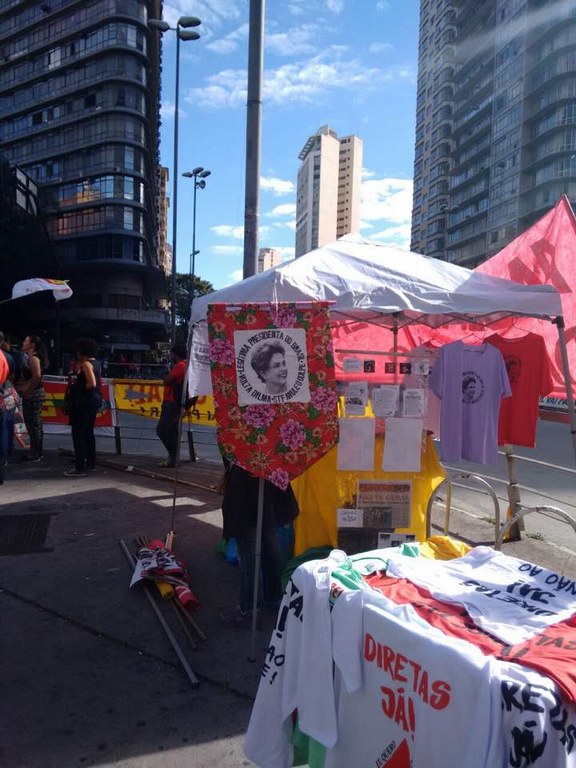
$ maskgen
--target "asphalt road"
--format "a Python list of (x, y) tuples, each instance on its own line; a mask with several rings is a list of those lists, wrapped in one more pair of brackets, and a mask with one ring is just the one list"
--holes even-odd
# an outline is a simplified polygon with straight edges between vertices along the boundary
[[(526, 507), (544, 506), (557, 508), (576, 518), (576, 466), (569, 425), (541, 420), (538, 425), (537, 442), (535, 449), (514, 448), (514, 459), (521, 504)], [(149, 455), (164, 458), (166, 453), (155, 433), (156, 421), (123, 412), (120, 416), (121, 452), (132, 455)], [(535, 512), (527, 515), (524, 520), (526, 534), (576, 552), (576, 531), (567, 523), (548, 512)], [(484, 519), (494, 519), (495, 513), (493, 501), (478, 481), (456, 479), (453, 486), (452, 507), (467, 514)], [(489, 483), (497, 497), (503, 520), (508, 508), (508, 465), (505, 455), (501, 454), (497, 465), (487, 466), (463, 462), (458, 465), (446, 465), (453, 474), (463, 472), (479, 476)], [(198, 458), (220, 463), (214, 427), (195, 427), (193, 432), (195, 448)], [(47, 448), (72, 449), (70, 435), (46, 435)], [(98, 453), (116, 454), (116, 438), (99, 436), (97, 440)], [(439, 503), (435, 504), (435, 520), (443, 519), (445, 493), (441, 490)], [(183, 425), (182, 458), (188, 459), (188, 425)]]

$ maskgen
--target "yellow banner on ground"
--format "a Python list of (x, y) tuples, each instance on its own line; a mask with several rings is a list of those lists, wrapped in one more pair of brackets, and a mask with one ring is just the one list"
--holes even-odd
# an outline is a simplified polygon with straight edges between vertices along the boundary
[[(132, 413), (154, 419), (158, 419), (160, 414), (163, 395), (163, 384), (161, 380), (125, 379), (114, 379), (114, 397), (117, 410)], [(194, 407), (186, 411), (185, 419), (193, 423), (216, 427), (213, 398), (209, 396), (198, 396)]]
[(353, 509), (358, 480), (377, 480), (412, 483), (410, 527), (394, 529), (396, 533), (413, 533), (416, 541), (423, 542), (427, 536), (427, 522), (426, 517), (428, 502), (432, 494), (446, 476), (439, 460), (433, 442), (429, 436), (425, 438), (421, 455), (421, 471), (411, 473), (385, 472), (381, 469), (384, 439), (380, 434), (376, 438), (374, 470), (357, 472), (337, 470), (337, 445), (291, 483), (299, 505), (300, 512), (294, 523), (295, 538), (294, 555), (298, 555), (313, 547), (331, 546), (338, 547), (337, 510), (348, 507)]

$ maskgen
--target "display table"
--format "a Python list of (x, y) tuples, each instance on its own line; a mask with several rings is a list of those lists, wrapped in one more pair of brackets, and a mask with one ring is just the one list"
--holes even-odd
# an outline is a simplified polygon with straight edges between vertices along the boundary
[[(332, 449), (291, 483), (298, 501), (300, 513), (294, 524), (295, 534), (294, 554), (298, 555), (310, 548), (320, 546), (338, 546), (337, 510), (353, 506), (358, 480), (377, 480), (411, 483), (410, 525), (396, 529), (397, 534), (412, 533), (416, 541), (425, 541), (427, 533), (427, 512), (429, 499), (445, 478), (445, 472), (440, 463), (433, 441), (429, 435), (425, 436), (422, 445), (420, 472), (403, 473), (397, 472), (384, 472), (381, 468), (385, 440), (383, 435), (377, 435), (373, 471), (350, 472), (337, 470), (337, 448)], [(372, 548), (375, 544), (362, 549)]]
[[(290, 768), (294, 758), (293, 740), (297, 730), (311, 738), (308, 763), (327, 768), (479, 768), (538, 766), (545, 768), (576, 766), (576, 676), (576, 632), (571, 625), (576, 611), (575, 583), (560, 575), (482, 546), (463, 557), (444, 562), (410, 558), (387, 550), (349, 557), (336, 550), (328, 558), (301, 564), (288, 583), (272, 636), (245, 744), (246, 755), (261, 768)], [(539, 667), (549, 668), (553, 677), (543, 674)]]

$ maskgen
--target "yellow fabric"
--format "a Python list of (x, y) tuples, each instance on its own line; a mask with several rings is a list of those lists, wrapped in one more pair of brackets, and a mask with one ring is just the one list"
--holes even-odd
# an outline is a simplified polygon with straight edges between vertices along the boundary
[(420, 557), (438, 560), (449, 560), (467, 555), (466, 554), (473, 548), (465, 543), (444, 535), (431, 536), (425, 541), (420, 544)]
[[(295, 533), (294, 556), (299, 555), (311, 547), (324, 546), (337, 547), (337, 509), (351, 504), (356, 493), (357, 479), (369, 480), (412, 481), (412, 523), (409, 528), (397, 529), (397, 532), (414, 533), (417, 541), (424, 541), (426, 537), (426, 512), (429, 499), (445, 476), (430, 435), (425, 437), (421, 458), (421, 471), (417, 473), (391, 473), (378, 469), (371, 471), (351, 472), (337, 470), (337, 445), (291, 483), (299, 505), (300, 513), (294, 524)], [(381, 467), (384, 442), (383, 435), (377, 435), (374, 466)]]

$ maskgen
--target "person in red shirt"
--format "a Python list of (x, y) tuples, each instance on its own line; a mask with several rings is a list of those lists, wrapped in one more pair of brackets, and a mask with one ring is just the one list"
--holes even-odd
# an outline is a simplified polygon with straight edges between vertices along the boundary
[(165, 467), (175, 467), (178, 443), (178, 427), (183, 386), (188, 364), (186, 358), (187, 351), (185, 344), (175, 344), (171, 350), (171, 357), (173, 365), (164, 379), (164, 392), (159, 421), (156, 429), (156, 433), (168, 451), (168, 459), (161, 461), (158, 466)]

